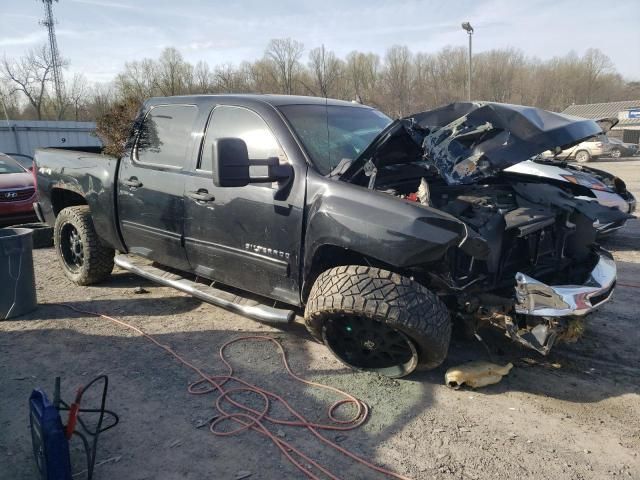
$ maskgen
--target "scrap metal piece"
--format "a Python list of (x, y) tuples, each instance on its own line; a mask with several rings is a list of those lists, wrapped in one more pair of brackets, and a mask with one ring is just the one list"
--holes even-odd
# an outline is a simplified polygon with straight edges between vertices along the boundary
[(502, 378), (508, 374), (513, 367), (512, 362), (505, 365), (499, 365), (494, 363), (483, 361), (473, 361), (465, 364), (449, 368), (445, 374), (445, 384), (451, 388), (458, 389), (463, 385), (467, 385), (471, 388), (479, 388), (500, 382)]
[(556, 328), (552, 328), (549, 324), (541, 323), (529, 329), (519, 329), (511, 317), (505, 317), (505, 332), (508, 337), (526, 347), (537, 351), (546, 356), (551, 350), (558, 336), (558, 332)]

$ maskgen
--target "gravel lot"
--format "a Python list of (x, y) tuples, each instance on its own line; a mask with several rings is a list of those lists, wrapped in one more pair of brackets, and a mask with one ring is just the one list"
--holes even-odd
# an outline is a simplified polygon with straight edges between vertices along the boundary
[[(52, 249), (34, 251), (40, 308), (25, 317), (0, 323), (0, 479), (35, 478), (28, 426), (27, 400), (32, 388), (40, 386), (51, 392), (55, 375), (62, 375), (63, 395), (69, 402), (77, 387), (98, 374), (107, 373), (112, 381), (107, 405), (120, 414), (121, 424), (101, 437), (95, 479), (253, 479), (298, 478), (302, 476), (268, 440), (252, 431), (219, 438), (197, 425), (213, 416), (213, 395), (191, 396), (185, 389), (196, 377), (147, 340), (104, 319), (79, 314), (52, 303), (65, 302), (89, 310), (107, 313), (140, 327), (211, 374), (225, 372), (217, 356), (219, 346), (238, 335), (269, 334), (283, 341), (293, 369), (308, 378), (342, 388), (364, 400), (372, 408), (368, 422), (356, 431), (324, 434), (352, 451), (414, 479), (573, 479), (640, 478), (640, 375), (638, 313), (640, 305), (640, 222), (636, 219), (607, 243), (619, 264), (619, 285), (612, 301), (591, 317), (584, 337), (576, 344), (558, 346), (547, 359), (519, 348), (496, 334), (487, 340), (493, 356), (501, 362), (512, 361), (516, 366), (501, 383), (478, 391), (448, 389), (442, 382), (447, 367), (472, 359), (488, 359), (485, 349), (477, 342), (454, 340), (447, 363), (434, 371), (416, 374), (405, 380), (395, 381), (346, 369), (320, 345), (312, 341), (300, 322), (281, 330), (246, 319), (120, 271), (101, 286), (79, 287), (68, 282), (60, 271)], [(238, 344), (229, 348), (229, 357), (243, 378), (280, 393), (311, 418), (324, 419), (326, 406), (337, 398), (293, 382), (285, 376), (276, 351), (264, 344)], [(289, 427), (276, 432), (345, 479), (384, 478), (355, 464), (300, 429)], [(640, 199), (640, 160), (596, 162), (592, 165), (620, 175)], [(80, 451), (75, 444), (73, 454), (79, 469)], [(136, 286), (142, 286), (150, 293), (135, 295)]]

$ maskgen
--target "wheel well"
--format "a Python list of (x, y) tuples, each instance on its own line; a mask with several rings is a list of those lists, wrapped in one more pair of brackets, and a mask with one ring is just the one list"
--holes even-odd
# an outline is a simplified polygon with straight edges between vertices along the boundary
[(311, 261), (311, 266), (304, 279), (302, 291), (302, 300), (305, 304), (313, 285), (318, 276), (323, 272), (329, 269), (340, 266), (353, 265), (371, 266), (380, 268), (402, 274), (398, 269), (392, 266), (374, 258), (355, 251), (332, 245), (324, 245), (317, 249)]
[(55, 216), (57, 216), (61, 210), (70, 206), (87, 205), (86, 199), (81, 195), (73, 191), (57, 188), (52, 190), (51, 195), (51, 203)]

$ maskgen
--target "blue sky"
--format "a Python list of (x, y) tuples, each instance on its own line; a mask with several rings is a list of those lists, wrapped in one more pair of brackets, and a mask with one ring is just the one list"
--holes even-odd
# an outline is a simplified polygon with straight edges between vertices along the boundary
[[(459, 27), (462, 21), (469, 20), (475, 28), (474, 51), (511, 47), (522, 49), (528, 55), (546, 59), (572, 51), (582, 54), (589, 47), (598, 47), (612, 59), (619, 72), (629, 79), (640, 80), (640, 0), (592, 1), (531, 0), (527, 1), (506, 0), (442, 1), (323, 0), (314, 2), (286, 0), (257, 1), (177, 0), (61, 0), (53, 5), (57, 18), (58, 42), (62, 55), (71, 62), (70, 72), (81, 71), (92, 81), (110, 81), (127, 61), (158, 56), (163, 47), (174, 46), (191, 62), (205, 60), (212, 64), (258, 59), (269, 39), (290, 37), (303, 42), (307, 50), (322, 44), (342, 56), (354, 49), (382, 54), (392, 44), (405, 44), (413, 51), (433, 52), (446, 45), (467, 45), (466, 33)], [(17, 56), (46, 40), (46, 30), (37, 23), (43, 16), (42, 3), (36, 0), (1, 0), (0, 5), (0, 55)]]

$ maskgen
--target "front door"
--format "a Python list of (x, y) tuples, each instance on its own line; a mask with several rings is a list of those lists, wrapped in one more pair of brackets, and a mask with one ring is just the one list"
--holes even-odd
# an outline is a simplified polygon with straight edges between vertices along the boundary
[(182, 242), (184, 213), (184, 190), (193, 142), (192, 129), (199, 110), (193, 105), (160, 105), (151, 107), (141, 125), (131, 154), (123, 159), (118, 177), (118, 210), (122, 235), (129, 251), (177, 269), (188, 270), (189, 265)]
[(298, 274), (302, 228), (302, 205), (304, 180), (298, 180), (284, 198), (277, 194), (279, 186), (275, 184), (253, 184), (242, 187), (215, 187), (212, 178), (212, 144), (214, 139), (229, 137), (241, 138), (246, 142), (250, 159), (254, 160), (278, 157), (282, 163), (289, 160), (266, 122), (255, 112), (244, 107), (220, 105), (213, 110), (209, 119), (195, 174), (188, 181), (185, 196), (185, 247), (192, 270), (200, 275), (226, 284), (293, 304), (299, 304)]

